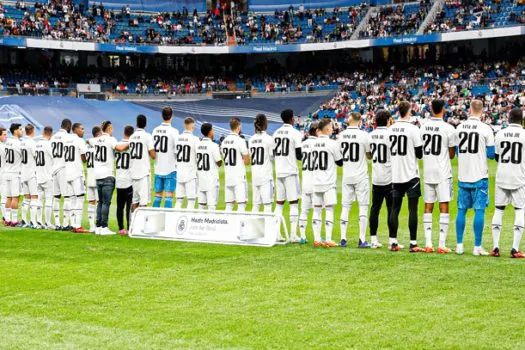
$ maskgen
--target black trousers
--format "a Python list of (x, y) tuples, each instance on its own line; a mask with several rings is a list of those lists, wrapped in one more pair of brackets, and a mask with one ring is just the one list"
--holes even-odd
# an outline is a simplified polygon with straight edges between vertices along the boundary
[(392, 187), (393, 189), (392, 195), (393, 201), (391, 215), (389, 222), (392, 230), (390, 237), (397, 238), (399, 223), (399, 216), (405, 194), (408, 198), (408, 209), (409, 213), (408, 224), (411, 241), (417, 241), (418, 213), (418, 202), (421, 195), (420, 182), (420, 178), (415, 178), (405, 183), (393, 183)]
[(390, 224), (392, 207), (392, 185), (388, 184), (383, 186), (373, 185), (372, 190), (372, 203), (370, 211), (369, 221), (370, 233), (371, 236), (377, 236), (377, 232), (379, 220), (379, 216), (383, 202), (386, 201), (389, 233), (390, 237), (392, 232)]
[[(119, 229), (120, 230), (125, 228), (129, 230), (130, 218), (133, 190), (131, 186), (127, 188), (117, 188), (117, 218)], [(124, 210), (126, 213), (127, 224), (126, 227), (124, 225)]]

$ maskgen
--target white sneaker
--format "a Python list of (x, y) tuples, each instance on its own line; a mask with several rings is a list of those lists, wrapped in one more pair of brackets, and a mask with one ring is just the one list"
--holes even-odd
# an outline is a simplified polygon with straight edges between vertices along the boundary
[(43, 228), (46, 230), (54, 230), (56, 229), (54, 225), (47, 223), (49, 224), (46, 224)]
[(481, 247), (475, 247), (473, 251), (473, 255), (476, 256), (487, 256), (490, 254)]
[(456, 254), (461, 255), (465, 254), (464, 253), (464, 249), (463, 245), (457, 245), (456, 250)]
[(100, 233), (102, 229), (101, 227), (96, 227), (94, 231), (95, 235), (100, 235)]
[(291, 236), (289, 242), (292, 243), (296, 243), (300, 242), (300, 238), (296, 235), (292, 235), (294, 236)]
[(99, 232), (99, 235), (116, 235), (116, 232), (111, 231), (108, 227), (103, 227), (105, 228), (101, 228)]
[(95, 233), (96, 235), (97, 229), (96, 227), (90, 227), (89, 232), (91, 233)]
[(377, 249), (382, 247), (383, 245), (379, 242), (374, 242), (371, 244), (371, 248), (373, 249)]

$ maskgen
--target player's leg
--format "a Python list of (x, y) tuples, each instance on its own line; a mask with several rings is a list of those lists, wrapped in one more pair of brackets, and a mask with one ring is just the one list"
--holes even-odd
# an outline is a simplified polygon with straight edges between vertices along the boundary
[(199, 189), (198, 194), (198, 200), (199, 206), (201, 210), (206, 210), (208, 201), (207, 198), (207, 192), (209, 192), (209, 190), (204, 190)]
[(290, 239), (293, 242), (299, 242), (300, 240), (297, 235), (297, 231), (299, 215), (299, 206), (300, 190), (299, 175), (292, 175), (285, 178), (285, 182), (286, 188), (286, 194), (289, 204), (290, 230), (291, 228)]
[(238, 206), (237, 211), (240, 212), (244, 212), (246, 209), (247, 195), (248, 197), (247, 190), (247, 184), (248, 183), (244, 182), (235, 186), (235, 202), (236, 200)]
[(75, 233), (85, 233), (89, 232), (82, 227), (82, 223), (84, 210), (85, 192), (85, 182), (83, 177), (81, 177), (76, 180), (74, 191), (75, 189), (75, 199), (76, 199), (74, 207), (74, 219), (75, 217), (74, 223)]
[(163, 177), (159, 175), (155, 175), (154, 178), (154, 192), (155, 192), (154, 196), (154, 200), (152, 206), (155, 208), (159, 208), (161, 204), (163, 195), (163, 191), (165, 186), (164, 183), (166, 179)]
[(123, 233), (124, 229), (124, 211), (126, 202), (127, 190), (126, 188), (118, 188), (116, 189), (117, 193), (117, 205), (116, 214), (118, 226), (118, 229), (119, 233)]
[(402, 205), (405, 192), (403, 188), (402, 184), (393, 184), (392, 199), (392, 204), (391, 215), (388, 220), (391, 230), (389, 234), (389, 242), (390, 250), (395, 251), (401, 250), (400, 249), (397, 238), (398, 229), (399, 225), (399, 216)]
[(217, 183), (213, 187), (208, 190), (207, 195), (207, 199), (208, 209), (211, 210), (216, 210), (217, 205), (219, 196), (219, 193), (220, 185), (218, 180)]
[(270, 181), (263, 185), (259, 187), (260, 202), (261, 201), (262, 202), (265, 214), (266, 213), (271, 213), (272, 211), (272, 205), (274, 197), (273, 188), (273, 181), (270, 180)]
[(30, 211), (29, 209), (30, 217), (30, 226), (33, 228), (41, 228), (41, 225), (39, 224), (40, 218), (38, 218), (38, 207), (40, 206), (38, 192), (36, 177), (30, 180), (30, 182), (29, 186), (31, 198), (30, 199)]
[(258, 186), (252, 183), (252, 212), (255, 213), (259, 212), (260, 206), (262, 202), (261, 193), (262, 186)]
[(440, 227), (439, 234), (439, 239), (438, 248), (437, 252), (441, 254), (448, 253), (452, 250), (446, 247), (446, 241), (448, 233), (450, 219), (449, 210), (449, 204), (453, 199), (453, 185), (452, 178), (447, 179), (449, 180), (443, 182), (439, 187), (438, 191), (439, 199), (440, 219), (439, 223)]
[(274, 213), (278, 215), (282, 215), (284, 203), (286, 199), (286, 192), (285, 177), (281, 177), (280, 179), (279, 176), (276, 180), (276, 204), (275, 208)]
[(97, 204), (98, 194), (96, 186), (94, 187), (88, 187), (87, 194), (88, 192), (87, 197), (88, 203), (87, 210), (89, 226), (89, 231), (91, 232), (95, 232), (96, 226), (95, 222), (96, 216), (96, 208)]
[(5, 180), (2, 178), (0, 178), (0, 211), (3, 223), (5, 224), (6, 223), (5, 214), (6, 194), (5, 196)]
[(164, 207), (167, 208), (173, 208), (173, 203), (174, 195), (176, 187), (177, 180), (176, 176), (176, 172), (172, 172), (168, 177), (168, 179), (164, 181)]
[(434, 204), (437, 200), (437, 192), (438, 184), (432, 184), (424, 183), (424, 198), (425, 207), (424, 205), (423, 223), (425, 239), (425, 249), (428, 253), (433, 251), (432, 235), (433, 223), (433, 214)]
[(22, 185), (23, 189), (23, 199), (21, 211), (21, 215), (22, 215), (20, 219), (19, 227), (25, 227), (23, 228), (29, 227), (28, 213), (30, 208), (31, 196), (29, 192), (29, 186), (28, 181), (24, 181)]
[(188, 209), (195, 209), (195, 204), (197, 196), (197, 179), (189, 180), (186, 184), (186, 188), (187, 206)]
[(314, 206), (312, 205), (313, 193), (304, 193), (303, 191), (301, 202), (301, 213), (299, 219), (299, 227), (301, 243), (303, 244), (307, 243), (306, 232), (308, 221), (308, 214), (310, 210)]
[(410, 237), (410, 252), (424, 252), (424, 249), (420, 248), (417, 243), (418, 217), (418, 208), (419, 198), (421, 197), (420, 178), (413, 178), (408, 184), (407, 192), (408, 202), (409, 218), (408, 222)]
[(523, 233), (525, 223), (525, 219), (524, 215), (525, 213), (525, 187), (522, 187), (513, 191), (512, 192), (512, 203), (515, 209), (514, 231), (513, 238), (513, 243), (511, 251), (511, 258), (525, 258), (525, 256), (519, 249), (520, 244)]
[(110, 231), (109, 226), (109, 215), (112, 198), (115, 187), (115, 177), (108, 177), (102, 180), (102, 198), (99, 200), (102, 202), (101, 209), (101, 220), (99, 224), (103, 228), (99, 234), (108, 235), (115, 234), (115, 232)]
[(483, 233), (485, 218), (485, 210), (488, 205), (488, 179), (485, 179), (478, 182), (475, 193), (474, 208), (475, 212), (473, 225), (475, 240), (475, 245), (474, 249), (473, 254), (477, 256), (486, 256), (490, 254), (482, 248), (482, 243)]
[(472, 208), (473, 202), (473, 195), (474, 189), (469, 188), (460, 182), (459, 181), (458, 188), (457, 210), (456, 221), (456, 237), (457, 241), (456, 252), (458, 254), (464, 254), (464, 248), (463, 244), (464, 238), (464, 234), (466, 223), (466, 218), (467, 210)]
[(72, 189), (69, 183), (65, 179), (65, 171), (63, 170), (59, 173), (62, 174), (63, 180), (59, 181), (60, 191), (62, 195), (63, 200), (62, 217), (62, 230), (71, 230), (70, 222), (71, 214), (71, 201)]
[(314, 210), (312, 218), (312, 225), (314, 237), (314, 247), (324, 246), (323, 245), (321, 237), (322, 213), (323, 193), (313, 192), (313, 198)]
[(372, 248), (378, 248), (382, 246), (378, 243), (377, 233), (379, 221), (379, 216), (380, 212), (385, 196), (385, 192), (382, 186), (372, 185), (372, 204), (370, 209), (369, 222), (369, 226)]
[(45, 205), (44, 218), (42, 219), (46, 229), (55, 229), (55, 227), (52, 223), (53, 212), (54, 192), (54, 184), (52, 179), (43, 185), (43, 193), (45, 201)]
[(5, 211), (6, 222), (6, 226), (12, 226), (13, 222), (12, 207), (12, 193), (11, 195), (12, 189), (12, 184), (13, 180), (11, 179), (6, 179), (5, 182), (6, 191), (5, 189), (6, 200)]
[(131, 186), (126, 189), (126, 194), (125, 192), (126, 198), (125, 205), (126, 223), (126, 227), (125, 229), (127, 234), (130, 228), (131, 224), (131, 210), (133, 194), (133, 190), (132, 186)]
[(18, 217), (19, 201), (21, 185), (21, 181), (20, 177), (17, 177), (13, 179), (12, 184), (13, 187), (11, 191), (11, 212), (12, 222), (14, 223), (13, 226), (17, 226), (14, 224), (18, 224)]
[(324, 193), (324, 198), (323, 203), (325, 207), (325, 228), (326, 232), (325, 247), (334, 247), (338, 245), (333, 241), (332, 236), (334, 224), (334, 208), (337, 203), (337, 191), (335, 187)]
[(500, 235), (502, 224), (503, 215), (506, 205), (510, 203), (510, 196), (511, 192), (503, 189), (496, 185), (495, 188), (495, 200), (494, 204), (495, 206), (491, 225), (493, 241), (493, 248), (490, 253), (491, 256), (498, 257), (500, 256), (499, 245)]
[(359, 248), (371, 248), (371, 245), (367, 242), (366, 237), (366, 231), (368, 220), (368, 210), (370, 194), (369, 185), (368, 179), (364, 179), (356, 185), (356, 198), (359, 205)]
[(177, 182), (176, 201), (175, 208), (178, 209), (182, 208), (182, 206), (184, 199), (186, 196), (186, 183)]
[[(235, 187), (233, 186), (225, 186), (225, 200), (226, 204), (225, 211), (231, 212), (233, 209), (235, 197)], [(180, 188), (181, 187), (178, 187), (178, 191)]]
[(347, 247), (347, 232), (349, 217), (349, 212), (350, 214), (352, 204), (355, 199), (355, 185), (342, 183), (342, 206), (340, 218), (340, 243), (341, 247)]

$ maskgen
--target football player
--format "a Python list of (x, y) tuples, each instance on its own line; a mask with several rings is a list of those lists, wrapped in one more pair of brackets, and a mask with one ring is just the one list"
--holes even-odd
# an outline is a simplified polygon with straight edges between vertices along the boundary
[(214, 132), (212, 124), (208, 123), (203, 123), (201, 127), (202, 139), (197, 146), (196, 156), (197, 162), (198, 187), (199, 195), (199, 202), (201, 209), (217, 210), (216, 208), (219, 192), (219, 186), (220, 186), (218, 169), (222, 164), (222, 160), (219, 146), (213, 141), (214, 137)]
[(318, 122), (312, 122), (309, 127), (309, 135), (307, 139), (302, 142), (302, 181), (301, 214), (299, 220), (300, 242), (302, 244), (307, 244), (306, 233), (309, 212), (313, 207), (313, 173), (314, 169), (313, 156), (313, 146), (317, 138), (318, 130)]
[[(95, 172), (94, 166), (95, 158), (95, 148), (92, 144), (88, 143), (87, 148), (86, 154), (87, 184), (87, 199), (88, 203), (87, 210), (89, 226), (89, 232), (95, 233), (96, 229), (96, 211), (97, 207), (98, 195)], [(99, 137), (102, 132), (101, 126), (96, 126), (92, 128), (92, 134), (93, 138)]]
[(14, 123), (10, 125), (10, 130), (12, 137), (7, 140), (5, 144), (5, 168), (3, 172), (6, 199), (5, 214), (6, 226), (16, 227), (18, 224), (18, 211), (21, 182), (22, 151), (20, 138), (23, 136), (23, 130), (21, 124)]
[[(129, 149), (124, 151), (115, 153), (116, 163), (116, 178), (117, 200), (117, 209), (116, 213), (119, 229), (118, 233), (121, 235), (127, 235), (128, 233), (130, 222), (130, 216), (133, 194), (132, 181), (130, 167), (130, 154)], [(130, 125), (127, 125), (124, 129), (124, 136), (120, 143), (129, 144), (129, 139), (134, 132), (134, 128)], [(126, 218), (127, 226), (124, 225), (124, 211), (126, 214)]]
[[(37, 223), (37, 205), (38, 200), (37, 177), (37, 172), (35, 156), (35, 149), (36, 143), (34, 139), (35, 133), (35, 128), (32, 124), (25, 125), (25, 133), (26, 137), (21, 141), (22, 157), (22, 169), (21, 173), (22, 189), (24, 197), (22, 205), (22, 218), (19, 224), (19, 227), (28, 228), (40, 228)], [(29, 221), (27, 215), (29, 211), (30, 217)]]
[(195, 202), (197, 195), (197, 172), (196, 149), (199, 142), (199, 138), (192, 134), (195, 128), (195, 122), (193, 118), (188, 117), (184, 119), (184, 132), (179, 135), (176, 141), (177, 178), (177, 185), (176, 198), (177, 196), (176, 208), (181, 208), (185, 197), (187, 200), (187, 208), (191, 209), (195, 209)]
[(254, 126), (256, 133), (249, 139), (249, 147), (251, 159), (252, 187), (253, 204), (252, 211), (257, 213), (261, 204), (263, 205), (265, 213), (271, 213), (274, 196), (273, 173), (273, 159), (274, 145), (273, 138), (267, 134), (268, 121), (264, 114), (258, 114), (254, 121)]
[[(53, 133), (52, 127), (45, 126), (43, 132), (41, 139), (36, 143), (35, 147), (36, 169), (38, 195), (37, 214), (37, 225), (46, 229), (54, 230), (55, 228), (51, 221), (53, 205), (53, 160), (52, 149), (50, 140)], [(45, 211), (43, 211), (43, 206), (45, 206)]]
[(68, 194), (71, 196), (71, 209), (72, 207), (71, 221), (72, 231), (76, 233), (85, 233), (90, 232), (82, 227), (83, 210), (84, 206), (85, 190), (84, 164), (86, 161), (87, 144), (84, 138), (84, 128), (82, 124), (75, 122), (72, 126), (72, 132), (68, 140), (64, 144), (66, 170)]

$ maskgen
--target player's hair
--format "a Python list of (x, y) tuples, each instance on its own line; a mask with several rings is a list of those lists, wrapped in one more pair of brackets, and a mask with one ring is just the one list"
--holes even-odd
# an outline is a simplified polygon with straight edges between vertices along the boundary
[(1, 127), (0, 128), (0, 137), (4, 132), (8, 132), (7, 131), (5, 128)]
[(358, 112), (353, 112), (350, 114), (350, 118), (354, 121), (360, 121), (361, 119), (361, 114)]
[(431, 102), (431, 108), (433, 113), (435, 114), (439, 114), (443, 111), (445, 104), (444, 100), (440, 99), (436, 99)]
[(407, 115), (410, 110), (410, 105), (408, 101), (401, 101), (398, 106), (400, 115), (403, 118)]
[(164, 107), (162, 111), (162, 117), (164, 121), (167, 121), (171, 119), (173, 115), (173, 112), (171, 107)]
[(102, 131), (102, 128), (99, 126), (94, 126), (92, 129), (92, 133), (93, 137), (98, 137)]
[(321, 132), (324, 128), (332, 123), (331, 119), (325, 117), (319, 121), (318, 127)]
[(319, 129), (319, 123), (316, 121), (315, 121), (310, 124), (309, 130), (308, 132), (310, 136), (317, 136), (317, 132)]
[(43, 134), (47, 136), (52, 135), (53, 131), (53, 128), (50, 126), (45, 126), (43, 130)]
[(186, 117), (184, 120), (184, 125), (188, 125), (196, 123), (195, 122), (195, 120), (191, 117)]
[(67, 119), (63, 119), (61, 123), (61, 128), (65, 130), (70, 131), (71, 129), (72, 124), (71, 120), (66, 118)]
[(134, 127), (130, 125), (126, 125), (124, 129), (124, 135), (128, 137), (130, 137), (134, 132)]
[(13, 123), (11, 124), (9, 129), (12, 135), (14, 135), (14, 131), (18, 130), (21, 126), (21, 124), (17, 123)]
[(26, 135), (31, 135), (33, 132), (35, 128), (32, 124), (27, 124), (25, 127), (25, 131)]
[(254, 122), (254, 127), (256, 132), (261, 132), (267, 130), (268, 124), (267, 117), (263, 114), (258, 114), (255, 119)]
[(112, 124), (111, 121), (107, 120), (109, 121), (104, 121), (102, 122), (100, 127), (101, 127), (102, 132), (106, 132), (108, 130), (109, 126), (113, 125)]
[(238, 128), (241, 124), (241, 120), (239, 118), (235, 117), (233, 118), (231, 118), (229, 123), (230, 127), (231, 130), (233, 131)]
[(74, 131), (78, 128), (82, 126), (82, 124), (80, 123), (74, 123), (72, 126), (72, 131)]
[(286, 109), (281, 112), (281, 118), (283, 122), (287, 124), (291, 124), (293, 120), (294, 113), (292, 109)]
[(141, 114), (139, 114), (136, 119), (136, 124), (137, 128), (145, 129), (144, 128), (146, 127), (147, 123), (147, 119), (145, 115)]
[(515, 124), (519, 124), (521, 125), (523, 121), (523, 112), (521, 108), (514, 108), (510, 111), (509, 116), (509, 122)]
[(388, 124), (388, 122), (391, 117), (391, 115), (389, 111), (384, 109), (380, 109), (376, 114), (375, 117), (376, 125), (379, 127), (386, 127)]
[(201, 132), (204, 137), (207, 137), (212, 130), (213, 127), (211, 123), (206, 122), (201, 125)]
[(476, 99), (471, 102), (471, 108), (473, 113), (478, 114), (482, 113), (483, 109), (483, 102), (480, 100)]

